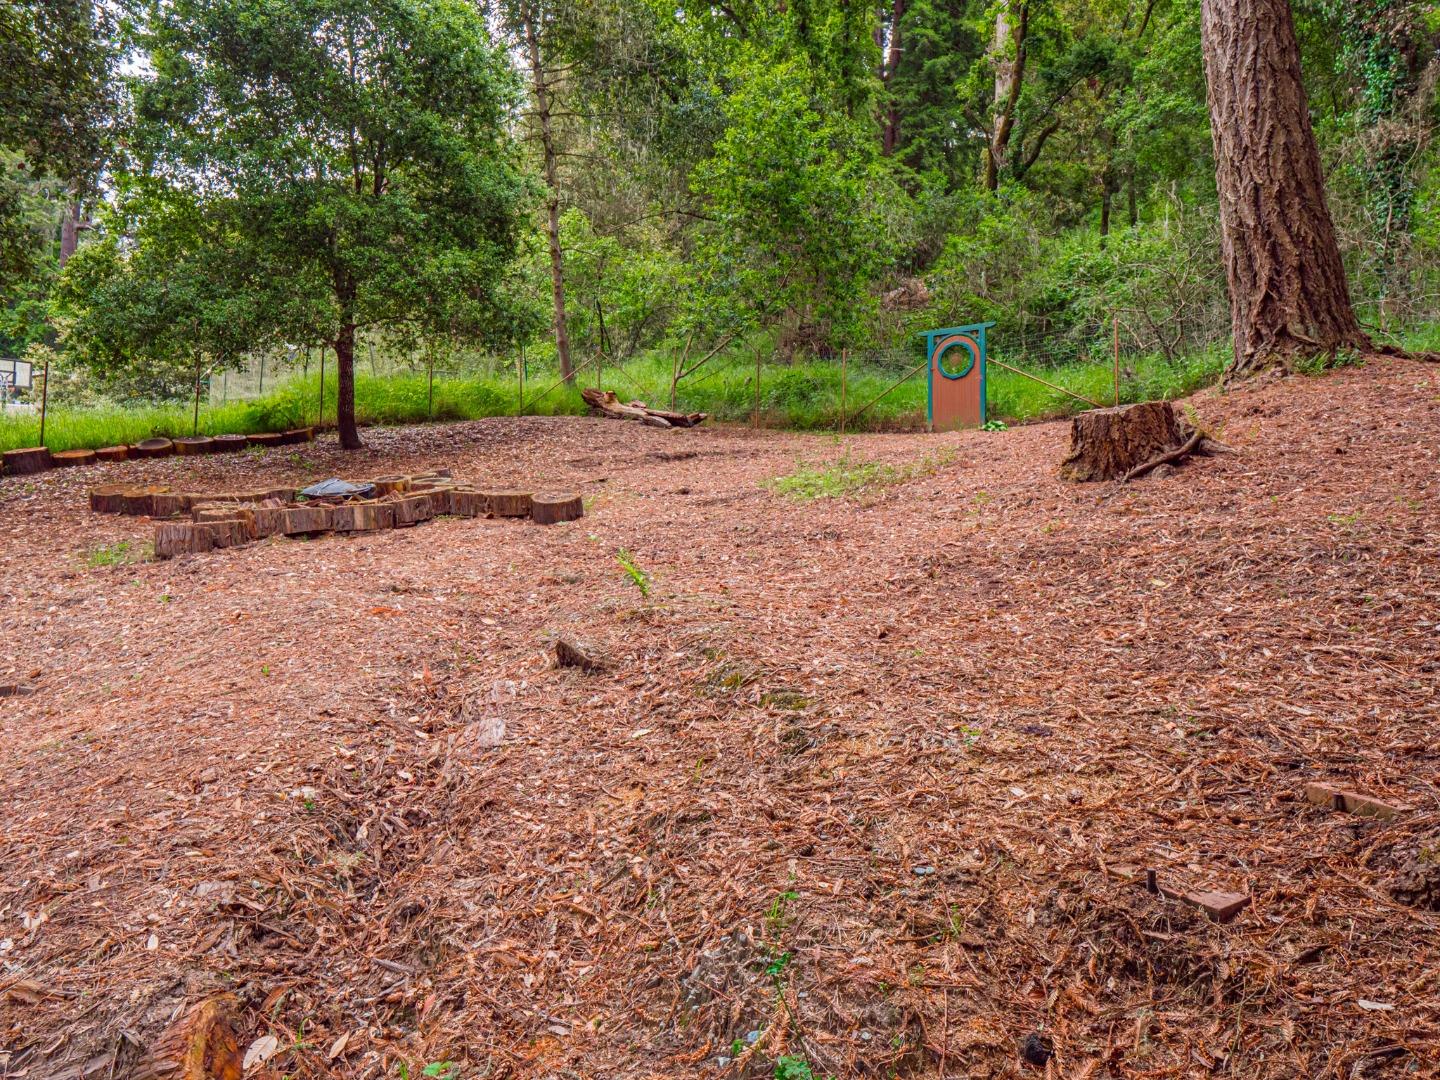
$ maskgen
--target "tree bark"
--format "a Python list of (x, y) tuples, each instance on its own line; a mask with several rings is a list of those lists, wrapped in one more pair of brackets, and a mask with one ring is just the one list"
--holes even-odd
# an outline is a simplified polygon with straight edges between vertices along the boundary
[(885, 46), (885, 57), (881, 72), (881, 81), (887, 95), (882, 133), (882, 154), (887, 157), (893, 155), (898, 145), (900, 124), (900, 115), (898, 107), (889, 95), (891, 85), (901, 60), (900, 29), (907, 7), (907, 0), (892, 0), (889, 16), (889, 42), (877, 41), (877, 45)]
[(354, 391), (354, 350), (356, 335), (356, 327), (348, 305), (343, 305), (347, 314), (334, 343), (337, 360), (337, 397), (336, 416), (340, 447), (346, 450), (356, 450), (364, 447), (356, 426)]
[(81, 218), (81, 207), (78, 201), (71, 200), (65, 204), (63, 213), (58, 264), (62, 269), (77, 249)]
[(1234, 355), (1226, 379), (1248, 376), (1277, 365), (1288, 367), (1297, 359), (1331, 355), (1344, 348), (1372, 349), (1354, 314), (1333, 224), (1325, 199), (1322, 169), (1301, 77), (1299, 50), (1288, 0), (1201, 0), (1201, 26), (1220, 206), (1222, 249), (1230, 291)]
[(1073, 417), (1070, 452), (1059, 469), (1063, 479), (1079, 482), (1091, 482), (1121, 478), (1159, 454), (1181, 445), (1183, 441), (1178, 420), (1170, 403), (1161, 401), (1140, 403), (1111, 408), (1091, 410)]
[(988, 191), (998, 190), (1001, 174), (1007, 162), (1011, 135), (1025, 73), (1029, 8), (1027, 0), (1002, 0), (997, 12), (992, 51), (995, 69), (994, 105), (986, 158), (984, 183)]
[(533, 3), (524, 3), (522, 13), (524, 37), (531, 69), (534, 97), (541, 138), (544, 177), (547, 190), (546, 209), (547, 213), (546, 226), (551, 268), (554, 331), (559, 365), (562, 378), (567, 384), (573, 382), (574, 374), (569, 344), (564, 283), (564, 262), (560, 239), (559, 188), (557, 162), (552, 130), (550, 106), (550, 87), (547, 83), (536, 23), (539, 16)]

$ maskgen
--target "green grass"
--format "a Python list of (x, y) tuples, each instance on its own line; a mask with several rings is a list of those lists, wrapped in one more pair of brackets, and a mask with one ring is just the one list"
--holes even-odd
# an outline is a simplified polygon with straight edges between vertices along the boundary
[(954, 448), (947, 448), (938, 454), (926, 455), (917, 461), (898, 466), (876, 461), (853, 460), (848, 449), (839, 461), (826, 465), (812, 465), (802, 461), (795, 471), (772, 479), (765, 485), (773, 491), (799, 501), (843, 497), (890, 486), (935, 473), (954, 460)]
[[(432, 406), (424, 373), (356, 377), (356, 410), (360, 423), (392, 425), (427, 421), (456, 421), (519, 413), (521, 404), (517, 379), (509, 373), (436, 378)], [(52, 406), (47, 419), (46, 441), (52, 450), (90, 448), (192, 434), (192, 411), (186, 404), (117, 406), (79, 410)], [(836, 362), (812, 361), (763, 367), (760, 374), (760, 416), (763, 426), (816, 431), (838, 430), (842, 412), (841, 366)], [(849, 430), (921, 430), (925, 425), (926, 382), (923, 371), (881, 398), (905, 371), (850, 363), (843, 395)], [(200, 434), (273, 432), (317, 422), (317, 379), (293, 380), (254, 401), (201, 406)], [(708, 362), (679, 385), (675, 403), (681, 411), (704, 411), (717, 421), (751, 422), (755, 407), (755, 366), (744, 350)], [(1228, 353), (1219, 348), (1169, 364), (1157, 356), (1128, 361), (1122, 401), (1184, 396), (1216, 379)], [(1069, 415), (1087, 405), (1003, 369), (991, 367), (988, 379), (990, 417), (1013, 422)], [(655, 354), (603, 370), (603, 384), (626, 400), (640, 399), (655, 407), (669, 407), (670, 355)], [(554, 371), (532, 371), (526, 384), (525, 413), (533, 415), (580, 414), (586, 410), (575, 389), (557, 386)], [(1042, 377), (1098, 402), (1110, 403), (1113, 393), (1111, 365), (1080, 363), (1037, 371)], [(0, 415), (0, 451), (38, 444), (38, 416)], [(335, 413), (334, 377), (326, 385), (325, 419), (332, 424)], [(581, 385), (594, 385), (593, 368), (579, 373)]]

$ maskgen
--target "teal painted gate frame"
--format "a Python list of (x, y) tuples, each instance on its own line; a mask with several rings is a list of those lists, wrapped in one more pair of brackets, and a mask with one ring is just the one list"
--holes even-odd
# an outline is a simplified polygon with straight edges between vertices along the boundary
[(969, 364), (957, 375), (950, 375), (940, 366), (944, 353), (959, 342), (951, 342), (944, 346), (940, 355), (935, 354), (937, 343), (956, 335), (965, 335), (971, 337), (977, 342), (979, 349), (979, 358), (972, 357), (971, 364), (978, 361), (980, 368), (980, 382), (979, 395), (981, 424), (986, 423), (988, 405), (986, 389), (987, 360), (988, 356), (987, 330), (997, 324), (993, 320), (964, 326), (938, 329), (917, 334), (926, 338), (927, 356), (927, 424), (933, 427), (934, 380), (935, 372), (940, 367), (942, 377), (956, 379), (964, 377), (971, 370)]

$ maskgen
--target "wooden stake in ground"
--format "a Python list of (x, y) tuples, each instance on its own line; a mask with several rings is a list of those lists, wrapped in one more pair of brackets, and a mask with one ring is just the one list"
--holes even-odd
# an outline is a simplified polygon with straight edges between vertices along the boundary
[(578, 494), (535, 494), (531, 502), (531, 519), (539, 524), (551, 524), (580, 519), (583, 515), (583, 500)]
[(1079, 414), (1072, 419), (1070, 454), (1061, 465), (1061, 477), (1078, 483), (1119, 479), (1156, 456), (1181, 445), (1184, 441), (1172, 405), (1167, 402), (1146, 402), (1116, 408), (1096, 409)]

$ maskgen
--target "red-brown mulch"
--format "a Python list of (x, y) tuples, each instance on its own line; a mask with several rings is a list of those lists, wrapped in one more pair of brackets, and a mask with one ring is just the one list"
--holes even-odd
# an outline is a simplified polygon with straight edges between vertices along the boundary
[[(781, 1055), (808, 1060), (816, 1076), (1417, 1077), (1440, 1075), (1440, 760), (1435, 741), (1440, 644), (1439, 379), (1433, 368), (1387, 360), (1319, 379), (1271, 381), (1193, 403), (1239, 452), (1123, 487), (1057, 481), (1067, 427), (848, 439), (853, 458), (940, 463), (934, 472), (847, 499), (793, 502), (762, 487), (767, 478), (843, 454), (833, 439), (720, 429), (665, 432), (612, 420), (527, 418), (366, 433), (372, 450), (346, 457), (331, 442), (239, 456), (126, 463), (0, 481), (0, 683), (32, 684), (35, 693), (0, 699), (4, 824), (0, 846), (0, 1075), (117, 1076), (185, 1002), (230, 989), (245, 1003), (245, 1042), (273, 1033), (278, 1051), (249, 1076), (384, 1077), (449, 1060), (467, 1077), (769, 1076)], [(86, 553), (149, 535), (145, 523), (88, 513), (85, 488), (124, 477), (203, 488), (441, 467), (485, 484), (583, 491), (589, 516), (568, 525), (459, 520), (359, 537), (272, 541), (173, 561), (91, 567)], [(1155, 869), (1162, 884), (1250, 892), (1253, 904), (1227, 926), (1106, 875), (1122, 862)], [(1316, 779), (1414, 806), (1394, 822), (1340, 814), (1300, 795)], [(555, 666), (549, 645), (564, 633), (604, 656), (603, 671)], [(614, 557), (622, 547), (651, 580), (644, 597)]]

